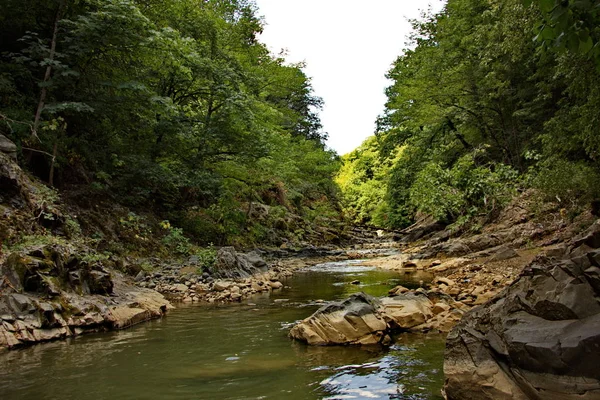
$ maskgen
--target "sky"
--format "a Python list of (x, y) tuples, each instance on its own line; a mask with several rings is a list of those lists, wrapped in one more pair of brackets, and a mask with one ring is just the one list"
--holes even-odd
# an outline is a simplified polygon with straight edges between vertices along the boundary
[(266, 25), (260, 40), (267, 45), (274, 54), (279, 54), (280, 50), (287, 49), (287, 62), (306, 62), (305, 72), (311, 77), (315, 94), (323, 98), (326, 106), (320, 114), (324, 129), (329, 135), (327, 145), (341, 155), (348, 153), (360, 145), (366, 138), (374, 133), (376, 117), (383, 112), (386, 99), (384, 91), (390, 82), (384, 77), (394, 60), (400, 55), (410, 31), (408, 19), (420, 17), (421, 10), (426, 10), (431, 6), (435, 12), (443, 7), (443, 0), (256, 0), (260, 15), (264, 17)]

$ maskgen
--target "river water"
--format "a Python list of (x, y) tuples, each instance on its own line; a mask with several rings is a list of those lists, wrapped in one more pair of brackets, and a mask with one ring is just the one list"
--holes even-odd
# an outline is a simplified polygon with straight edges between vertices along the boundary
[[(285, 288), (272, 294), (251, 298), (240, 304), (215, 306), (200, 305), (180, 306), (165, 318), (136, 326), (128, 330), (83, 336), (65, 341), (44, 344), (0, 354), (0, 399), (78, 399), (315, 399), (441, 399), (440, 390), (443, 383), (442, 369), (444, 341), (440, 335), (401, 334), (391, 348), (371, 347), (311, 347), (290, 340), (286, 335), (294, 322), (308, 316), (320, 306), (319, 301), (343, 299), (353, 292), (363, 291), (380, 297), (397, 284), (416, 287), (424, 276), (379, 270), (362, 266), (356, 261), (322, 264), (297, 273), (285, 282)], [(361, 284), (350, 284), (357, 279)]]

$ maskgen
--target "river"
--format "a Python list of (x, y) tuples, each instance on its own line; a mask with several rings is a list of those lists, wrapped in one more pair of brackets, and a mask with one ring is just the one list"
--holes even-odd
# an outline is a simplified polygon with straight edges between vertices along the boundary
[[(436, 335), (402, 334), (390, 348), (372, 347), (311, 347), (291, 340), (286, 336), (293, 323), (310, 315), (325, 301), (342, 299), (360, 290), (380, 297), (397, 284), (415, 288), (424, 277), (413, 273), (402, 274), (360, 266), (360, 260), (323, 264), (300, 271), (285, 282), (286, 287), (274, 293), (245, 300), (240, 304), (215, 306), (201, 305), (179, 306), (165, 318), (138, 325), (128, 330), (82, 336), (65, 341), (49, 343), (0, 354), (0, 398), (4, 400), (15, 399), (111, 399), (345, 399), (441, 399), (440, 392), (443, 382), (442, 368), (444, 345), (443, 337)], [(359, 279), (360, 284), (350, 284)]]

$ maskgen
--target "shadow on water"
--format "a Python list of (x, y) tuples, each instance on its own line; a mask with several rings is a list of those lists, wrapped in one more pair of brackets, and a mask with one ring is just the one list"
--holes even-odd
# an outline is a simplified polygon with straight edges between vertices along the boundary
[[(400, 274), (360, 266), (360, 262), (350, 261), (342, 263), (330, 263), (308, 269), (287, 280), (286, 288), (269, 296), (259, 296), (236, 305), (216, 306), (181, 306), (166, 318), (137, 326), (129, 330), (80, 337), (66, 341), (40, 345), (0, 355), (0, 393), (3, 399), (175, 399), (441, 399), (439, 392), (443, 382), (442, 365), (444, 341), (440, 336), (402, 335), (389, 350), (378, 347), (311, 347), (290, 340), (287, 336), (290, 327), (297, 321), (310, 315), (320, 305), (315, 301), (341, 299), (354, 292), (364, 291), (379, 297), (398, 284), (415, 287), (425, 276)], [(349, 283), (356, 280), (361, 282), (357, 285)]]

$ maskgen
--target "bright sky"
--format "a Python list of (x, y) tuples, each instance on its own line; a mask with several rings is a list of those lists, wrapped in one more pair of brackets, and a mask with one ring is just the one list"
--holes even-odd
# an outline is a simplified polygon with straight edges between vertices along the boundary
[(281, 49), (288, 49), (288, 62), (306, 61), (307, 65), (305, 72), (311, 77), (315, 94), (324, 99), (325, 107), (321, 114), (324, 130), (329, 133), (328, 146), (342, 155), (351, 151), (362, 143), (364, 139), (374, 133), (376, 117), (383, 111), (386, 98), (384, 90), (389, 84), (384, 75), (405, 46), (406, 38), (410, 30), (409, 18), (416, 18), (431, 5), (434, 11), (440, 10), (444, 4), (442, 0), (256, 0), (260, 15), (264, 16), (267, 25), (260, 39), (277, 55)]

